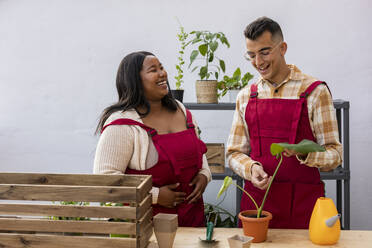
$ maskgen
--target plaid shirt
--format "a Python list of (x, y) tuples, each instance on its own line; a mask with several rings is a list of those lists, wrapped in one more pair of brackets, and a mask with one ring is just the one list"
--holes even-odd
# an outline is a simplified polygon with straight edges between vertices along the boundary
[[(297, 157), (301, 164), (306, 164), (307, 166), (320, 168), (325, 171), (333, 169), (342, 163), (342, 146), (339, 140), (339, 136), (336, 115), (331, 95), (325, 85), (319, 85), (307, 98), (308, 111), (311, 128), (317, 143), (325, 147), (326, 152), (312, 152), (308, 154), (306, 158)], [(261, 164), (249, 157), (251, 149), (248, 128), (245, 119), (245, 112), (250, 96), (250, 85), (240, 91), (237, 100), (232, 126), (227, 144), (227, 161), (231, 169), (237, 174), (246, 180), (250, 180), (251, 174), (251, 166), (255, 163)], [(295, 65), (288, 65), (290, 72), (287, 78), (280, 85), (274, 85), (261, 78), (257, 83), (258, 95), (259, 99), (275, 98), (290, 99), (298, 99), (301, 93), (317, 79), (302, 73)]]

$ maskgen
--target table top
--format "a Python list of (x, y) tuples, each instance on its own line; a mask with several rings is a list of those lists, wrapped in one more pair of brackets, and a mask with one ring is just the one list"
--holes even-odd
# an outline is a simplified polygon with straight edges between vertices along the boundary
[[(338, 243), (332, 246), (321, 246), (313, 244), (310, 240), (307, 229), (268, 229), (268, 236), (266, 241), (262, 243), (251, 243), (252, 248), (258, 247), (271, 248), (269, 247), (284, 248), (294, 247), (298, 248), (317, 247), (343, 247), (347, 248), (354, 247), (368, 247), (372, 248), (372, 231), (342, 230)], [(174, 242), (173, 248), (177, 248), (210, 247), (227, 248), (229, 247), (227, 238), (236, 235), (236, 234), (243, 235), (243, 232), (241, 228), (215, 228), (213, 238), (220, 241), (214, 245), (205, 245), (199, 241), (199, 237), (205, 239), (205, 228), (193, 228), (179, 227)], [(150, 239), (152, 243), (157, 240), (156, 239), (154, 234)], [(148, 247), (156, 247), (156, 245), (151, 245)]]

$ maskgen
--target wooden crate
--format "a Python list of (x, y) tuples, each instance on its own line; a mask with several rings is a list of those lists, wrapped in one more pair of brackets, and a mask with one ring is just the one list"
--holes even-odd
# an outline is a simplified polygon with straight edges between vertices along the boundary
[(209, 167), (212, 173), (224, 173), (225, 167), (225, 155), (224, 144), (222, 143), (206, 143), (208, 151), (207, 150), (206, 156), (208, 161)]
[[(150, 193), (152, 186), (151, 176), (131, 175), (100, 175), (78, 174), (45, 174), (23, 173), (0, 173), (0, 247), (62, 248), (69, 247), (90, 248), (113, 247), (146, 247), (152, 234), (152, 197)], [(90, 206), (66, 205), (57, 205), (50, 201), (65, 201), (90, 202)], [(54, 220), (49, 216), (84, 217), (88, 216), (89, 220)], [(100, 202), (127, 203), (120, 207), (100, 206)], [(110, 238), (108, 234), (126, 234), (129, 238)], [(67, 236), (62, 233), (82, 232), (82, 236)], [(127, 220), (127, 222), (118, 222), (108, 221), (109, 218)]]

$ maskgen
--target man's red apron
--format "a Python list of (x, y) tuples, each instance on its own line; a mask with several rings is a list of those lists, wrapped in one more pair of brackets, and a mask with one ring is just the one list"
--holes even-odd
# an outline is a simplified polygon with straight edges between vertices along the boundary
[[(274, 172), (279, 160), (270, 154), (270, 147), (271, 143), (287, 142), (291, 144), (297, 143), (304, 139), (316, 141), (311, 129), (308, 114), (307, 102), (306, 98), (316, 87), (324, 82), (317, 81), (313, 83), (301, 94), (299, 99), (258, 99), (257, 85), (252, 85), (250, 99), (247, 106), (245, 114), (245, 119), (248, 126), (250, 139), (251, 151), (250, 155), (253, 160), (258, 161), (262, 164), (265, 172), (271, 176)], [(295, 156), (287, 157), (283, 156), (283, 163), (280, 168), (272, 185), (264, 206), (264, 210), (271, 212), (274, 218), (270, 221), (270, 228), (308, 228), (309, 222), (314, 205), (318, 197), (324, 196), (324, 185), (320, 179), (320, 175), (317, 168), (313, 168), (300, 164)], [(257, 188), (249, 181), (246, 180), (244, 189), (252, 195), (259, 205), (261, 204), (265, 191)], [(243, 194), (241, 205), (241, 210), (251, 209), (255, 209), (254, 205), (247, 196)]]
[[(139, 126), (147, 131), (153, 142), (158, 153), (158, 163), (149, 169), (143, 170), (136, 170), (127, 168), (125, 174), (141, 174), (152, 175), (153, 186), (160, 187), (171, 184), (180, 183), (180, 186), (175, 190), (184, 192), (188, 195), (193, 191), (194, 187), (188, 185), (191, 181), (198, 173), (202, 166), (202, 156), (207, 150), (206, 146), (196, 135), (190, 111), (186, 110), (187, 113), (186, 118), (187, 130), (175, 133), (165, 134), (158, 134), (156, 130), (136, 121), (129, 119), (118, 119), (105, 126), (102, 131), (109, 125), (135, 125)], [(153, 213), (154, 217), (158, 212), (167, 213), (178, 214), (178, 220), (179, 226), (200, 227), (205, 226), (203, 198), (200, 198), (197, 202), (192, 204), (184, 203), (179, 204), (174, 208), (167, 208), (157, 204), (153, 205)]]

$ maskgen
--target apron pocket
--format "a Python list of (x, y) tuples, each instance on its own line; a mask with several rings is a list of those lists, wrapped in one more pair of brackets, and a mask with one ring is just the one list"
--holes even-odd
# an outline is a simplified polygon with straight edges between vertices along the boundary
[(292, 217), (293, 224), (295, 228), (308, 228), (309, 222), (316, 200), (320, 197), (324, 196), (324, 186), (322, 182), (317, 183), (319, 184), (311, 184), (295, 183), (294, 190), (294, 199)]

